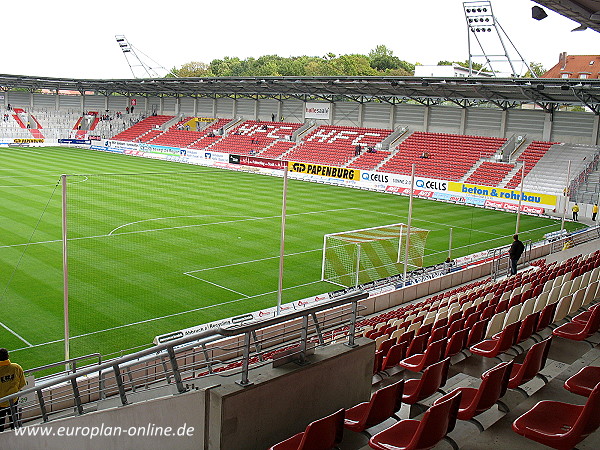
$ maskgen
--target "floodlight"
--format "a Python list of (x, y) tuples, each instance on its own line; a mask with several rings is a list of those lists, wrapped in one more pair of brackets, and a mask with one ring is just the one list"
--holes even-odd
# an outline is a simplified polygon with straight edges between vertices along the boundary
[(532, 9), (532, 18), (539, 21), (542, 20), (547, 17), (547, 14), (544, 9), (538, 6), (533, 6)]

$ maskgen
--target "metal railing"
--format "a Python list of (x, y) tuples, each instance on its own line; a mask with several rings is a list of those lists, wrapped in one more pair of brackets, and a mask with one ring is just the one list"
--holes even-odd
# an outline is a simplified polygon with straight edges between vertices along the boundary
[[(505, 246), (496, 248), (489, 251), (490, 257), (492, 261), (491, 277), (493, 281), (504, 275), (508, 275), (510, 271), (509, 254), (510, 246)], [(528, 240), (523, 243), (525, 248), (520, 259), (522, 267), (528, 267), (531, 257), (531, 252), (533, 245), (532, 240)]]
[(555, 253), (590, 241), (596, 239), (600, 238), (600, 225), (599, 225), (582, 230), (578, 230), (568, 234), (568, 232), (557, 234), (552, 238), (547, 241), (550, 243), (550, 254)]
[(209, 375), (228, 377), (239, 376), (237, 383), (243, 386), (251, 386), (250, 369), (268, 364), (296, 359), (303, 362), (316, 347), (325, 345), (335, 339), (337, 330), (344, 329), (344, 339), (350, 347), (355, 345), (356, 322), (359, 318), (359, 301), (368, 298), (368, 292), (357, 292), (323, 303), (293, 311), (262, 321), (232, 328), (218, 328), (179, 338), (130, 355), (84, 367), (74, 372), (44, 380), (35, 386), (0, 399), (0, 403), (9, 402), (12, 422), (18, 428), (25, 422), (39, 421), (48, 422), (51, 416), (57, 418), (83, 414), (98, 409), (100, 402), (105, 401), (114, 406), (125, 405), (135, 402), (135, 394), (139, 391), (155, 390), (155, 396), (171, 394), (189, 391), (190, 382)]

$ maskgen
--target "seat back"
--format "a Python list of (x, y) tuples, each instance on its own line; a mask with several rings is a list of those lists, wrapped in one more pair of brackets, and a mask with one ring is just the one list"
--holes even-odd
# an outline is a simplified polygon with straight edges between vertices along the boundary
[(431, 406), (425, 413), (417, 429), (413, 438), (407, 448), (414, 449), (424, 449), (431, 448), (444, 438), (447, 434), (453, 430), (456, 423), (461, 394), (459, 390), (453, 395), (449, 396), (446, 400)]
[(468, 335), (467, 342), (467, 348), (480, 342), (484, 339), (485, 331), (487, 326), (488, 320), (481, 320), (476, 322), (470, 330)]
[(593, 309), (591, 314), (582, 332), (588, 335), (588, 336), (598, 331), (600, 327), (600, 306)]
[(531, 298), (527, 300), (526, 300), (522, 306), (520, 312), (520, 314), (518, 320), (522, 320), (529, 315), (533, 313), (536, 298)]
[(538, 332), (549, 326), (552, 321), (555, 311), (557, 307), (557, 303), (551, 303), (544, 307), (541, 312), (538, 321), (536, 328), (536, 332)]
[(556, 323), (562, 320), (566, 317), (569, 312), (572, 300), (572, 295), (570, 294), (561, 298), (558, 303), (552, 322)]
[(496, 313), (490, 320), (485, 334), (485, 338), (490, 338), (501, 330), (504, 324), (505, 312)]
[(573, 446), (588, 436), (596, 430), (597, 430), (600, 425), (600, 414), (597, 413), (600, 411), (600, 383), (595, 386), (587, 400), (583, 409), (580, 415), (570, 431), (568, 433), (578, 440), (573, 443)]
[(574, 314), (583, 305), (585, 294), (585, 288), (581, 288), (583, 289), (578, 289), (573, 295), (573, 297), (569, 311), (569, 314)]
[(510, 373), (512, 369), (513, 361), (500, 363), (482, 374), (482, 382), (474, 399), (472, 404), (466, 408), (471, 418), (491, 408), (506, 392), (510, 377)]
[(381, 366), (381, 370), (384, 371), (388, 369), (397, 365), (405, 356), (408, 345), (407, 341), (402, 343), (393, 345), (388, 351), (387, 355), (385, 357)]
[(457, 354), (464, 349), (468, 334), (469, 330), (468, 328), (464, 328), (457, 331), (449, 338), (446, 348), (444, 356), (449, 357), (453, 356)]
[(598, 288), (598, 281), (593, 282), (587, 286), (585, 295), (583, 305), (587, 305), (593, 301)]
[(547, 305), (549, 296), (549, 292), (542, 292), (535, 300), (535, 304), (532, 312), (536, 312), (540, 311)]
[(321, 450), (333, 448), (342, 441), (343, 435), (343, 429), (345, 410), (341, 409), (331, 415), (315, 421), (309, 424), (304, 432), (302, 440), (298, 446), (298, 450)]
[[(385, 336), (385, 338), (383, 341), (379, 342), (376, 339), (376, 346), (377, 350), (381, 351), (385, 354), (387, 354), (388, 350), (395, 344), (396, 344), (396, 340), (391, 338), (392, 337)], [(377, 345), (379, 343), (379, 347)]]
[(427, 334), (423, 334), (414, 337), (411, 342), (408, 349), (407, 354), (406, 352), (407, 357), (411, 356), (418, 353), (423, 353), (425, 349), (427, 342), (429, 336)]
[(545, 365), (546, 359), (551, 341), (552, 337), (550, 337), (542, 341), (533, 345), (526, 354), (525, 358), (518, 371), (514, 376), (510, 378), (509, 385), (510, 388), (515, 388), (533, 379)]
[(421, 378), (418, 391), (419, 392), (418, 396), (419, 400), (428, 397), (436, 392), (441, 387), (445, 385), (447, 379), (450, 362), (450, 358), (445, 358), (445, 359), (429, 366), (425, 369)]
[(519, 320), (522, 304), (518, 303), (520, 304), (516, 304), (509, 309), (506, 314), (504, 319), (503, 328)]
[(448, 327), (446, 326), (440, 326), (442, 327), (435, 328), (431, 331), (429, 339), (428, 338), (428, 343), (431, 344), (431, 343), (439, 340), (447, 335)]
[(539, 312), (535, 313), (529, 315), (523, 319), (519, 328), (517, 337), (516, 342), (520, 343), (531, 337), (535, 330), (539, 316)]
[(550, 292), (548, 299), (548, 304), (557, 302), (559, 300), (560, 296), (561, 286), (559, 285), (555, 285)]
[(400, 409), (401, 405), (404, 386), (404, 380), (400, 380), (400, 381), (380, 389), (373, 394), (369, 403), (368, 413), (365, 419), (364, 428), (368, 428), (376, 425), (389, 418)]
[(426, 367), (441, 360), (445, 350), (447, 342), (447, 338), (443, 338), (429, 344), (425, 350), (425, 355), (423, 359), (423, 367)]
[(509, 325), (501, 331), (498, 340), (495, 350), (498, 352), (503, 352), (509, 349), (516, 341), (518, 330), (520, 326), (521, 322), (517, 321)]

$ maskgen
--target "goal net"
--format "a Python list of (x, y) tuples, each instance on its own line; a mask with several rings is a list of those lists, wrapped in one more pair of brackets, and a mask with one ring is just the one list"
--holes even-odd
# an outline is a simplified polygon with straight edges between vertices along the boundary
[[(322, 264), (322, 280), (346, 287), (357, 285), (403, 273), (406, 253), (406, 243), (407, 225), (402, 223), (390, 225), (342, 232), (324, 235), (324, 240)], [(407, 272), (423, 266), (423, 260), (425, 245), (429, 230), (411, 227), (408, 251)]]

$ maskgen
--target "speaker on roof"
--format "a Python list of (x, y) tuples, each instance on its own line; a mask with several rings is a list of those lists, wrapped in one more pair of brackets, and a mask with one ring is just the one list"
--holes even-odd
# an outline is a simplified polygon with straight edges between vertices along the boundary
[(544, 9), (538, 6), (533, 6), (532, 9), (532, 18), (539, 21), (547, 17), (547, 14)]

